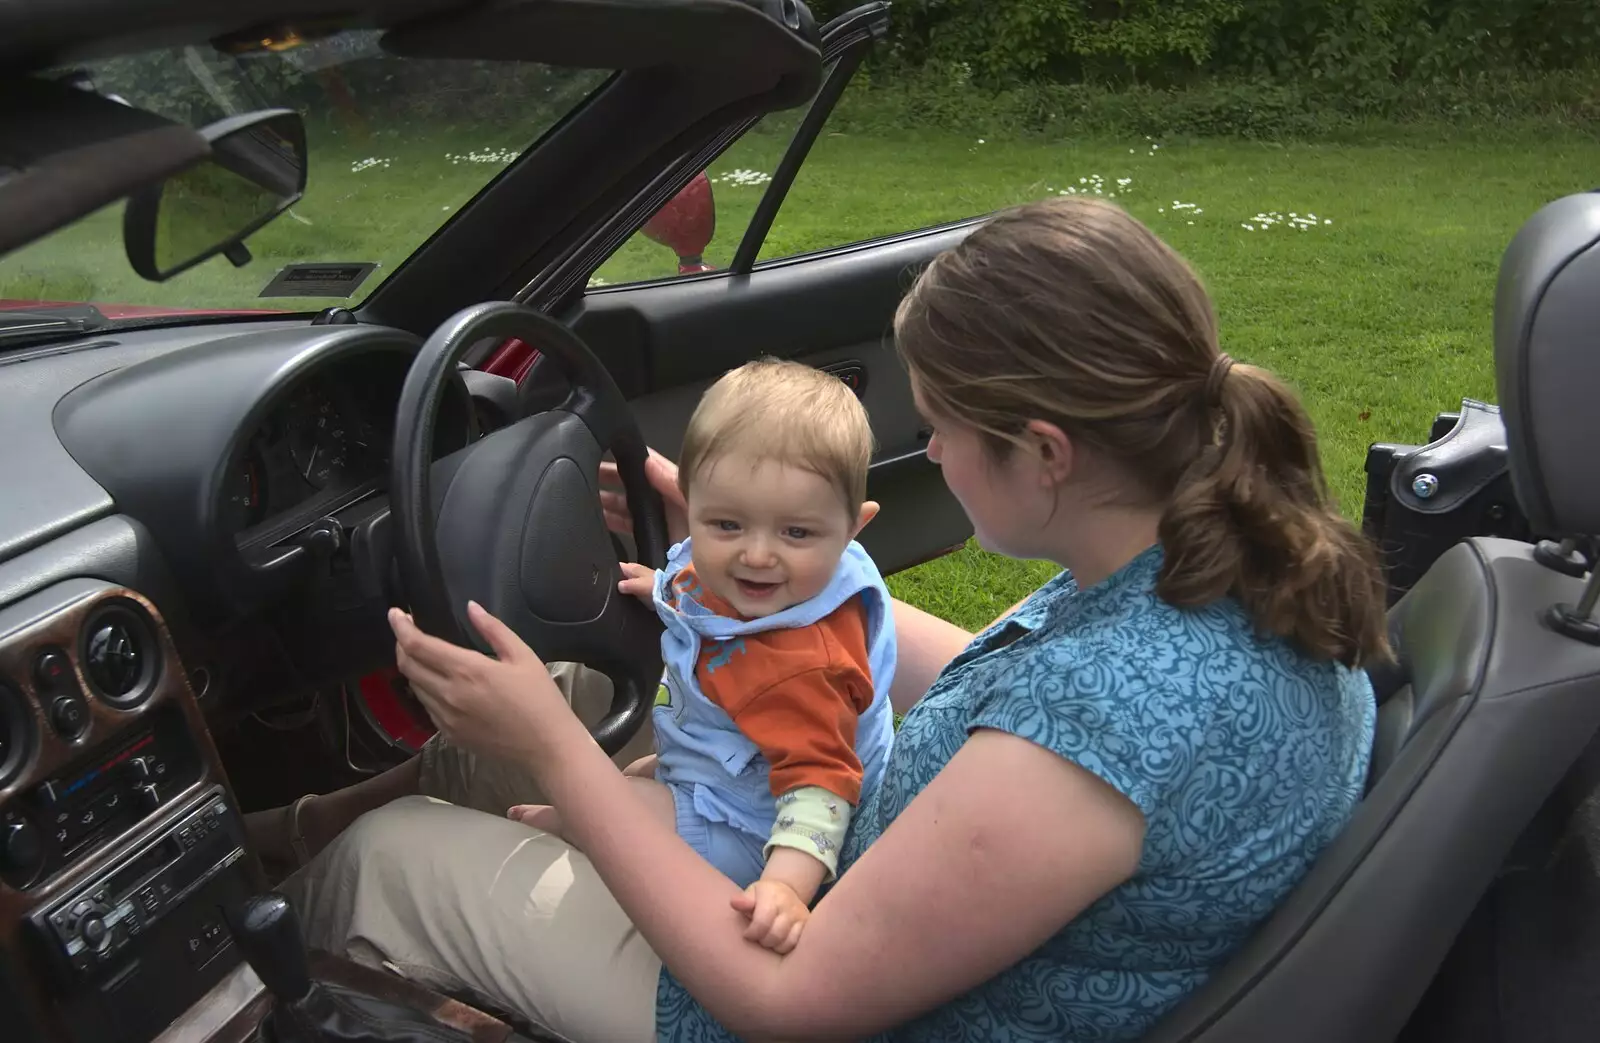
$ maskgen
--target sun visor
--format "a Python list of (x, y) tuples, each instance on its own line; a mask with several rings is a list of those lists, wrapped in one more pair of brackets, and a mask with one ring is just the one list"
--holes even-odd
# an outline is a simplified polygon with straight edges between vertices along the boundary
[(806, 5), (795, 0), (494, 0), (469, 11), (408, 23), (385, 34), (383, 48), (400, 56), (524, 61), (585, 68), (625, 70), (666, 67), (713, 72), (725, 82), (747, 82), (761, 91), (775, 91), (786, 98), (779, 106), (800, 104), (816, 91), (820, 77), (820, 42), (815, 21)]
[(209, 144), (196, 130), (70, 85), (31, 78), (0, 79), (0, 255), (27, 244), (133, 192), (193, 165), (209, 154)]

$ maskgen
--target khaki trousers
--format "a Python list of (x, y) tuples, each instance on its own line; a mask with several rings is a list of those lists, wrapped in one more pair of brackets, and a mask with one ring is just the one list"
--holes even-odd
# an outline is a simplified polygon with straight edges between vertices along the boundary
[[(369, 966), (385, 967), (421, 984), (518, 1014), (547, 1034), (574, 1043), (653, 1043), (659, 960), (609, 893), (588, 858), (557, 838), (505, 818), (511, 804), (544, 802), (530, 774), (523, 767), (475, 756), (436, 737), (421, 751), (420, 795), (402, 798), (363, 816), (281, 887), (302, 917), (309, 945)], [(582, 719), (592, 724), (609, 705), (612, 685), (602, 674), (571, 664), (555, 664), (550, 671)], [(650, 752), (649, 725), (617, 758), (620, 765)]]

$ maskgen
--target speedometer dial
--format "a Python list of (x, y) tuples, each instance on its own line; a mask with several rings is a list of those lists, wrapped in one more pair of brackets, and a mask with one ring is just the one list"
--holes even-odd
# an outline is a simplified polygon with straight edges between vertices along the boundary
[(290, 403), (287, 416), (289, 446), (294, 465), (306, 482), (319, 489), (343, 484), (351, 457), (351, 437), (350, 424), (339, 404), (325, 387), (315, 386), (301, 393)]

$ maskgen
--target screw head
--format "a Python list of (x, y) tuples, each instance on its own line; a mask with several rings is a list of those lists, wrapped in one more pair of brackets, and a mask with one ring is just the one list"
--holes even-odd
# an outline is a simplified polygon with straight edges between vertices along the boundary
[(1424, 473), (1416, 476), (1412, 483), (1412, 491), (1419, 499), (1428, 499), (1434, 496), (1438, 490), (1439, 484), (1437, 477), (1430, 473)]

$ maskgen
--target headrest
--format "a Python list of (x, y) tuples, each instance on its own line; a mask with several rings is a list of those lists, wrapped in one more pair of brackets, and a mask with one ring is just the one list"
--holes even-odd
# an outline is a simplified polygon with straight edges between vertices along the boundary
[(1502, 259), (1495, 302), (1494, 343), (1498, 392), (1507, 434), (1510, 470), (1515, 494), (1534, 531), (1559, 535), (1600, 535), (1600, 349), (1600, 191), (1564, 197), (1542, 208), (1517, 233)]

